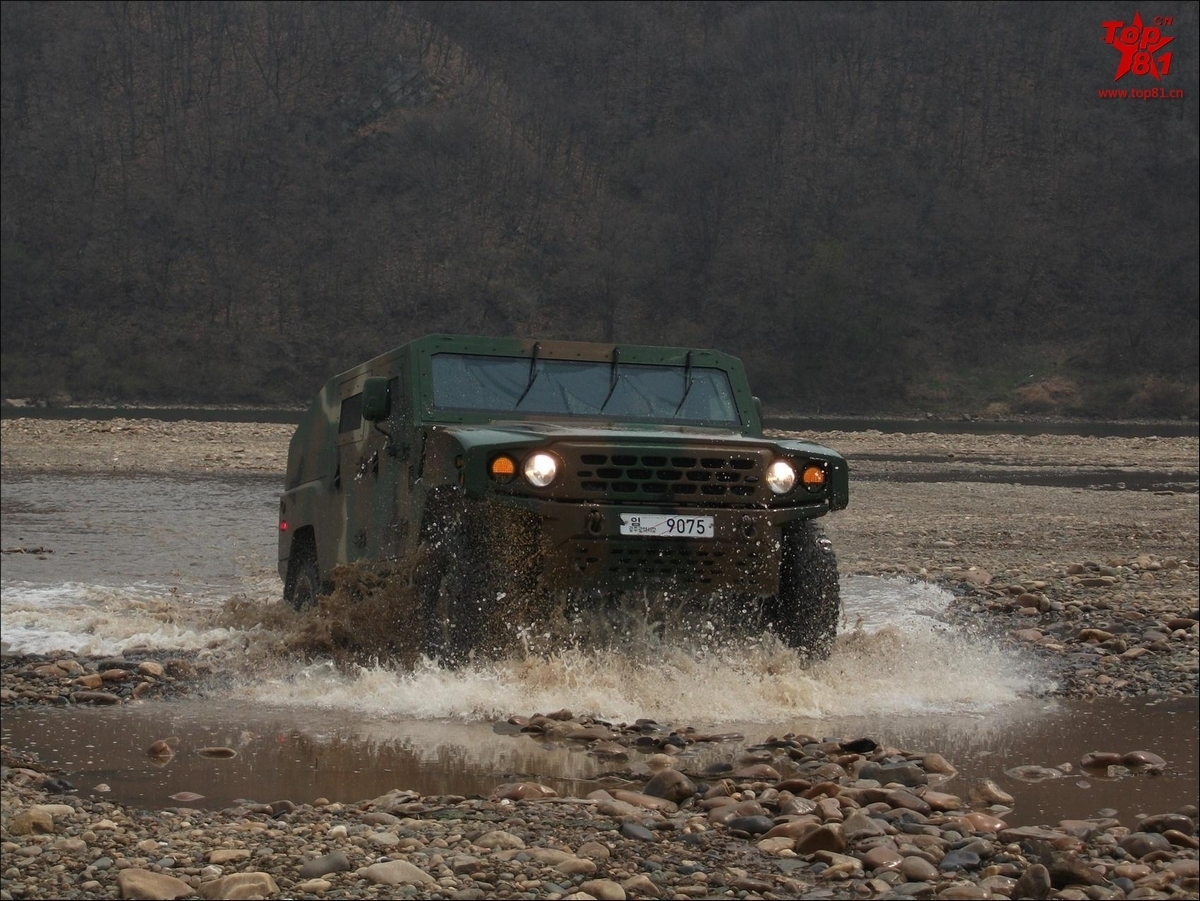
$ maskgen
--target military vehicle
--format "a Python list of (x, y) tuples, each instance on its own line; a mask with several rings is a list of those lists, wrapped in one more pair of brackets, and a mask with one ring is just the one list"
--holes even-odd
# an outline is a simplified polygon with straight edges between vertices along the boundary
[(727, 599), (788, 645), (820, 658), (831, 652), (840, 611), (836, 558), (815, 519), (848, 504), (848, 466), (841, 455), (818, 444), (764, 438), (759, 400), (752, 395), (740, 360), (721, 352), (688, 348), (434, 335), (410, 342), (330, 379), (305, 414), (291, 441), (279, 516), (279, 567), (286, 601), (300, 610), (331, 588), (335, 566), (413, 560), (411, 585), (420, 598), (415, 622), (379, 626), (414, 631), (430, 656), (452, 664), (489, 650), (488, 637), (532, 613), (535, 618), (570, 597), (605, 598), (630, 590), (662, 590)]

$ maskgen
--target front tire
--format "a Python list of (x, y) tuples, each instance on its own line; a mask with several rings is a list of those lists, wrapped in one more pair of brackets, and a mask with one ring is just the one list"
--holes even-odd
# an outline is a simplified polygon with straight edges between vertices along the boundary
[(416, 578), (421, 601), (421, 614), (425, 654), (447, 666), (457, 666), (467, 662), (480, 645), (487, 580), (480, 571), (487, 566), (477, 542), (472, 540), (470, 524), (461, 510), (443, 508), (430, 516), (422, 530), (422, 555)]
[(780, 589), (777, 594), (767, 599), (764, 605), (764, 614), (772, 629), (785, 644), (815, 660), (822, 660), (829, 657), (833, 649), (841, 607), (836, 559), (831, 544), (820, 527), (810, 520), (785, 528), (781, 553)]

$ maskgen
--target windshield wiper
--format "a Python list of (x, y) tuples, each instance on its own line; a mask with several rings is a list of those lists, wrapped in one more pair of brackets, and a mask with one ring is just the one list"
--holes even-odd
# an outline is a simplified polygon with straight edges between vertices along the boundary
[(610, 388), (602, 405), (599, 412), (603, 413), (613, 394), (620, 378), (619, 371), (619, 347), (614, 347), (613, 351), (612, 364), (610, 372)]
[(673, 418), (678, 417), (680, 411), (683, 407), (693, 386), (692, 365), (692, 351), (688, 351), (685, 361), (685, 388), (682, 396), (673, 414)]
[(513, 409), (517, 409), (528, 394), (537, 378), (539, 371), (537, 367), (540, 349), (540, 342), (533, 345), (531, 363), (529, 377), (526, 387), (515, 403)]

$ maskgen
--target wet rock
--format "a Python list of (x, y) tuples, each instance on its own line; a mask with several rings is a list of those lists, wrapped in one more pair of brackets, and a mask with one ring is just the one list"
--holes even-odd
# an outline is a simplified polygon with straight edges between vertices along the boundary
[(1073, 854), (1055, 855), (1047, 867), (1047, 869), (1052, 885), (1056, 888), (1063, 889), (1070, 885), (1103, 885), (1106, 881), (1102, 876)]
[(862, 855), (862, 862), (865, 870), (870, 871), (882, 870), (889, 871), (899, 871), (904, 861), (904, 857), (892, 847), (880, 845), (870, 849)]
[(1122, 764), (1129, 767), (1150, 767), (1161, 768), (1166, 766), (1166, 761), (1158, 755), (1149, 751), (1132, 751), (1123, 755), (1121, 759)]
[(922, 857), (914, 855), (909, 855), (904, 857), (900, 867), (901, 874), (910, 881), (919, 883), (932, 881), (939, 877), (938, 870), (932, 863)]
[(117, 874), (117, 885), (122, 899), (132, 899), (132, 901), (171, 901), (191, 895), (195, 892), (189, 884), (175, 877), (138, 868), (127, 868)]
[(73, 702), (77, 704), (89, 704), (101, 706), (117, 705), (121, 703), (121, 698), (117, 695), (109, 692), (84, 690), (71, 693), (70, 697)]
[(675, 769), (664, 769), (651, 778), (643, 789), (643, 794), (662, 798), (677, 804), (693, 796), (696, 790), (696, 785), (687, 776)]
[(1127, 835), (1119, 840), (1118, 844), (1125, 851), (1134, 857), (1141, 858), (1158, 851), (1167, 851), (1171, 849), (1171, 844), (1165, 836), (1157, 833), (1145, 832), (1138, 832)]
[(1098, 752), (1090, 752), (1082, 757), (1079, 763), (1080, 767), (1086, 769), (1107, 769), (1107, 767), (1121, 764), (1122, 760), (1122, 755), (1114, 752)]
[(770, 817), (760, 815), (756, 816), (742, 816), (731, 819), (726, 824), (730, 830), (751, 835), (762, 835), (771, 830), (774, 824)]
[(846, 837), (841, 824), (833, 823), (820, 826), (798, 840), (796, 844), (796, 853), (804, 855), (813, 855), (819, 852), (827, 852), (840, 853), (845, 850), (847, 843)]
[(978, 853), (965, 850), (953, 850), (946, 853), (938, 865), (938, 869), (944, 872), (951, 872), (961, 870), (977, 870), (981, 864), (981, 859)]
[(535, 800), (545, 798), (557, 797), (557, 792), (551, 787), (535, 782), (521, 782), (517, 783), (508, 783), (497, 787), (490, 796), (494, 799), (521, 800)]

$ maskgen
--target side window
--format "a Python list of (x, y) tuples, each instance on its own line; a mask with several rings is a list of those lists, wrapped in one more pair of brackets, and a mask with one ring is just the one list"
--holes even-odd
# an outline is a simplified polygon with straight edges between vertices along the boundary
[(339, 424), (339, 436), (358, 430), (362, 423), (362, 393), (360, 392), (344, 399), (341, 404)]

